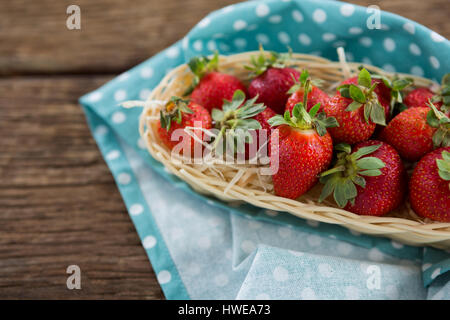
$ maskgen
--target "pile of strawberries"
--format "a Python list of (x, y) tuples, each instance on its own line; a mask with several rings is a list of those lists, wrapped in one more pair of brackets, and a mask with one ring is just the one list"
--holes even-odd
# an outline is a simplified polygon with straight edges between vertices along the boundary
[[(247, 131), (269, 130), (270, 161), (278, 161), (278, 171), (272, 175), (275, 195), (295, 200), (309, 190), (319, 181), (324, 185), (319, 201), (332, 196), (338, 206), (355, 213), (363, 215), (383, 216), (403, 203), (407, 194), (412, 208), (419, 216), (450, 223), (450, 73), (444, 76), (440, 90), (432, 91), (428, 88), (419, 87), (411, 90), (413, 79), (396, 77), (390, 80), (377, 74), (372, 74), (361, 67), (358, 76), (347, 79), (340, 84), (332, 98), (319, 88), (321, 81), (311, 79), (307, 70), (300, 71), (286, 66), (290, 58), (290, 54), (271, 53), (269, 57), (262, 53), (258, 56), (253, 56), (247, 69), (251, 80), (247, 88), (237, 77), (217, 71), (218, 54), (211, 58), (197, 56), (188, 63), (194, 75), (192, 86), (184, 93), (190, 100), (173, 97), (161, 111), (158, 131), (161, 139), (171, 150), (177, 142), (170, 140), (174, 129), (196, 126), (205, 129), (216, 128), (220, 132), (212, 143), (216, 146), (221, 143), (233, 146), (235, 154), (242, 152), (248, 154), (249, 147), (259, 142), (254, 135), (244, 135), (244, 148), (238, 146), (236, 132), (238, 128)], [(186, 136), (191, 148), (206, 138), (203, 130), (196, 137)], [(408, 175), (404, 166), (414, 168)]]

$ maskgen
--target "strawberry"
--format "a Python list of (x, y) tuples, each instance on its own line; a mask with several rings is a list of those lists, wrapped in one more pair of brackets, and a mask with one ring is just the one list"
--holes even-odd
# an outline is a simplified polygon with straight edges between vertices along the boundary
[(427, 153), (431, 151), (435, 147), (450, 145), (450, 120), (431, 103), (429, 107), (421, 107), (409, 108), (397, 115), (380, 134), (380, 139), (388, 143), (394, 147), (404, 159), (413, 162), (418, 160)]
[(331, 128), (329, 130), (334, 142), (345, 142), (351, 144), (367, 140), (373, 133), (377, 124), (385, 125), (385, 111), (381, 105), (374, 91), (378, 82), (372, 83), (371, 76), (366, 69), (362, 69), (359, 74), (358, 79), (358, 85), (350, 84), (344, 84), (338, 87), (339, 93), (328, 101), (324, 106), (324, 112), (329, 116), (335, 117), (339, 124), (339, 127)]
[(433, 151), (424, 156), (418, 163), (414, 170), (409, 183), (410, 201), (412, 209), (420, 216), (443, 222), (450, 222), (450, 147), (445, 147)]
[(271, 153), (270, 157), (271, 167), (279, 168), (272, 176), (275, 194), (282, 197), (293, 199), (297, 198), (309, 190), (316, 183), (318, 179), (317, 175), (328, 167), (331, 161), (333, 148), (331, 137), (325, 128), (338, 125), (335, 118), (327, 118), (323, 112), (316, 116), (320, 106), (317, 103), (308, 113), (303, 103), (298, 103), (294, 108), (291, 116), (288, 110), (285, 112), (284, 116), (278, 115), (270, 119), (269, 122), (272, 126), (280, 126), (273, 131), (271, 138)]
[(404, 100), (405, 105), (408, 107), (426, 107), (429, 100), (432, 99), (435, 94), (436, 93), (432, 92), (429, 88), (421, 87), (420, 87), (413, 90), (407, 94)]
[(277, 113), (282, 114), (289, 96), (288, 93), (289, 89), (294, 85), (294, 79), (299, 78), (300, 74), (296, 69), (286, 67), (285, 64), (287, 60), (291, 58), (291, 53), (283, 54), (272, 52), (268, 58), (261, 49), (261, 53), (257, 58), (253, 56), (252, 59), (252, 66), (246, 66), (247, 69), (252, 71), (251, 77), (254, 77), (248, 88), (249, 97), (259, 96), (257, 101), (263, 103)]
[(400, 157), (394, 148), (387, 144), (376, 140), (368, 140), (357, 144), (352, 148), (346, 144), (340, 144), (336, 145), (336, 149), (343, 152), (337, 154), (337, 162), (333, 168), (321, 174), (320, 181), (325, 184), (320, 197), (318, 201), (322, 201), (333, 193), (334, 198), (339, 207), (344, 208), (349, 211), (361, 215), (382, 216), (396, 208), (402, 201), (406, 190), (406, 175), (404, 167)]
[(202, 56), (192, 58), (188, 64), (191, 70), (194, 74), (194, 79), (192, 84), (185, 93), (185, 95), (191, 93), (191, 100), (203, 106), (210, 111), (214, 108), (221, 108), (224, 99), (230, 100), (236, 90), (240, 90), (245, 93), (246, 89), (243, 83), (236, 77), (225, 73), (217, 72), (218, 66), (218, 53), (216, 52), (212, 59)]
[(430, 88), (422, 87), (417, 88), (413, 90), (405, 97), (404, 102), (408, 107), (422, 107), (427, 106), (430, 101), (436, 106), (436, 108), (448, 115), (450, 114), (450, 73), (448, 73), (443, 76), (442, 80), (442, 84), (439, 90), (435, 94)]
[[(268, 121), (268, 120), (273, 117), (277, 115), (271, 108), (266, 108), (265, 110), (253, 117), (253, 119), (257, 120), (261, 125), (261, 129), (255, 130), (253, 138), (257, 138), (252, 141), (256, 144), (256, 148), (252, 149), (249, 142), (246, 145), (246, 159), (252, 158), (256, 156), (256, 152), (265, 150), (270, 157), (270, 135), (272, 131), (272, 128)], [(264, 129), (266, 131), (260, 131)], [(266, 147), (263, 146), (266, 145)]]
[[(292, 95), (288, 99), (286, 104), (285, 111), (289, 111), (292, 115), (292, 111), (295, 105), (300, 102), (303, 102), (304, 98), (304, 87), (305, 83), (309, 76), (309, 75), (306, 69), (302, 71), (299, 79), (295, 83), (289, 90), (288, 93)], [(321, 107), (318, 112), (321, 112), (325, 103), (329, 100), (329, 96), (327, 94), (317, 87), (321, 81), (311, 81), (312, 85), (310, 90), (307, 96), (307, 104), (306, 108), (308, 112), (312, 107), (318, 103), (320, 103)]]
[[(212, 126), (212, 121), (209, 112), (202, 106), (196, 103), (181, 99), (177, 97), (172, 97), (170, 100), (160, 112), (160, 120), (158, 123), (158, 133), (161, 140), (171, 151), (179, 142), (179, 140), (173, 141), (172, 138), (173, 133), (178, 129), (183, 129), (187, 127), (200, 127), (204, 129), (210, 129)], [(181, 134), (183, 151), (184, 155), (189, 157), (194, 154), (194, 148), (197, 146), (201, 146), (201, 143), (197, 141), (184, 130)], [(204, 136), (201, 132), (196, 132), (194, 131), (197, 137), (202, 140), (206, 140)]]

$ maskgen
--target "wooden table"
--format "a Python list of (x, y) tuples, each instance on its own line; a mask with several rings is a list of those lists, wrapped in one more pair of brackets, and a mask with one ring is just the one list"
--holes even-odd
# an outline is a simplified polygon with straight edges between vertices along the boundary
[[(159, 299), (164, 298), (120, 195), (89, 131), (82, 111), (77, 102), (78, 97), (149, 57), (178, 40), (207, 13), (233, 2), (225, 0), (139, 0), (133, 1), (81, 0), (76, 2), (81, 8), (82, 30), (70, 31), (65, 27), (67, 7), (71, 1), (50, 1), (0, 0), (0, 298), (62, 299), (79, 298), (132, 298)], [(359, 0), (352, 2), (364, 5), (376, 4), (385, 10), (397, 13), (426, 25), (448, 38), (450, 34), (448, 0), (391, 0), (377, 1)], [(66, 285), (66, 267), (73, 264), (80, 266), (82, 274), (82, 290), (67, 290)]]

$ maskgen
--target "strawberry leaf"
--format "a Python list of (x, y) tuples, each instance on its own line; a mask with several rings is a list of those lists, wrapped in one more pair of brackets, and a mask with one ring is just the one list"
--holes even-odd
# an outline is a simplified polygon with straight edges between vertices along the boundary
[(356, 101), (354, 101), (350, 103), (345, 110), (346, 111), (354, 111), (361, 107), (363, 104)]
[(379, 169), (385, 167), (385, 165), (383, 161), (378, 158), (374, 157), (367, 157), (357, 160), (356, 163), (357, 167), (361, 169)]
[(378, 169), (369, 169), (371, 170), (360, 171), (359, 173), (360, 175), (369, 176), (378, 176), (382, 174), (382, 172)]
[(364, 68), (360, 71), (360, 72), (358, 76), (358, 84), (364, 87), (369, 88), (371, 85), (371, 76), (369, 72)]
[(366, 101), (366, 97), (360, 88), (352, 84), (349, 87), (349, 93), (351, 98), (355, 101), (361, 103), (365, 103)]

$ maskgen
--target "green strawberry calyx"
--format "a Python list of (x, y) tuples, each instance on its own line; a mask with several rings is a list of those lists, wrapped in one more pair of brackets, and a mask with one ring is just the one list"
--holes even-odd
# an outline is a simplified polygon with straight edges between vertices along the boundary
[(206, 56), (199, 56), (191, 58), (188, 64), (191, 71), (194, 75), (194, 77), (191, 84), (188, 88), (183, 95), (185, 96), (190, 94), (195, 88), (199, 83), (202, 77), (208, 73), (214, 71), (218, 70), (219, 59), (219, 55), (218, 51), (215, 51), (214, 55), (210, 58)]
[(434, 96), (433, 97), (431, 101), (435, 103), (436, 102), (442, 102), (441, 111), (445, 113), (446, 113), (450, 112), (450, 73), (448, 73), (443, 76), (442, 80), (442, 84), (440, 89), (438, 93)]
[(428, 105), (431, 109), (427, 114), (427, 123), (432, 127), (437, 129), (433, 135), (432, 139), (434, 147), (446, 147), (450, 146), (450, 120), (448, 116), (443, 112), (438, 110), (434, 104), (430, 100)]
[(245, 152), (245, 147), (243, 142), (252, 144), (253, 140), (249, 130), (256, 130), (261, 129), (261, 125), (257, 120), (252, 118), (265, 110), (266, 106), (262, 103), (255, 103), (258, 97), (257, 95), (254, 98), (247, 100), (244, 92), (240, 90), (236, 90), (234, 93), (231, 101), (225, 100), (221, 110), (219, 109), (213, 109), (211, 115), (214, 122), (215, 128), (220, 131), (214, 141), (212, 149), (215, 150), (221, 141), (229, 145), (234, 153), (236, 152)]
[(188, 106), (190, 101), (174, 96), (172, 96), (170, 100), (165, 104), (164, 108), (160, 110), (160, 121), (161, 127), (169, 131), (171, 127), (172, 121), (174, 121), (179, 124), (181, 123), (182, 119), (183, 113), (192, 114), (193, 112)]
[(336, 203), (342, 208), (346, 206), (349, 202), (353, 205), (357, 194), (356, 184), (365, 189), (366, 183), (364, 176), (378, 176), (382, 174), (381, 169), (386, 166), (383, 161), (376, 157), (362, 157), (372, 153), (380, 148), (381, 144), (363, 147), (352, 153), (350, 145), (343, 143), (335, 145), (335, 150), (340, 151), (337, 155), (337, 159), (334, 167), (320, 174), (320, 182), (324, 184), (319, 200), (321, 202), (332, 194)]
[(287, 109), (283, 115), (277, 115), (269, 119), (268, 123), (273, 127), (281, 125), (286, 125), (303, 130), (315, 129), (317, 133), (321, 136), (325, 135), (327, 132), (326, 128), (333, 127), (338, 127), (339, 125), (337, 121), (334, 117), (327, 117), (324, 111), (318, 114), (320, 107), (320, 103), (318, 103), (311, 108), (309, 112), (306, 109), (308, 92), (309, 92), (311, 84), (310, 78), (305, 81), (304, 89), (303, 102), (297, 103), (292, 110), (292, 115)]
[(377, 96), (374, 90), (378, 83), (371, 84), (372, 80), (370, 73), (364, 68), (362, 68), (358, 76), (358, 85), (350, 84), (346, 84), (342, 85), (337, 88), (342, 96), (353, 100), (346, 109), (346, 111), (353, 111), (358, 109), (364, 105), (364, 117), (367, 123), (371, 120), (374, 123), (386, 126), (385, 112), (384, 109), (381, 105)]
[(263, 48), (260, 44), (260, 54), (255, 56), (256, 55), (251, 55), (250, 61), (251, 65), (246, 65), (243, 67), (251, 72), (249, 76), (250, 79), (260, 75), (268, 69), (273, 67), (276, 68), (282, 68), (286, 67), (286, 63), (292, 59), (292, 51), (289, 47), (289, 51), (286, 53), (280, 53), (272, 51), (267, 55)]
[[(317, 79), (311, 80), (308, 71), (304, 69), (301, 74), (299, 78), (300, 79), (295, 79), (295, 77), (291, 74), (292, 77), (294, 81), (294, 85), (288, 90), (287, 94), (292, 94), (300, 90), (303, 90), (303, 92), (306, 92), (305, 87), (307, 80), (310, 79), (310, 82), (313, 86), (319, 87), (323, 84), (323, 80)], [(309, 91), (311, 91), (311, 87)]]
[[(444, 150), (442, 153), (442, 159), (436, 159), (438, 169), (438, 173), (441, 179), (445, 180), (446, 181), (450, 181), (450, 156), (450, 152)], [(450, 182), (449, 183), (449, 190), (450, 188)]]

